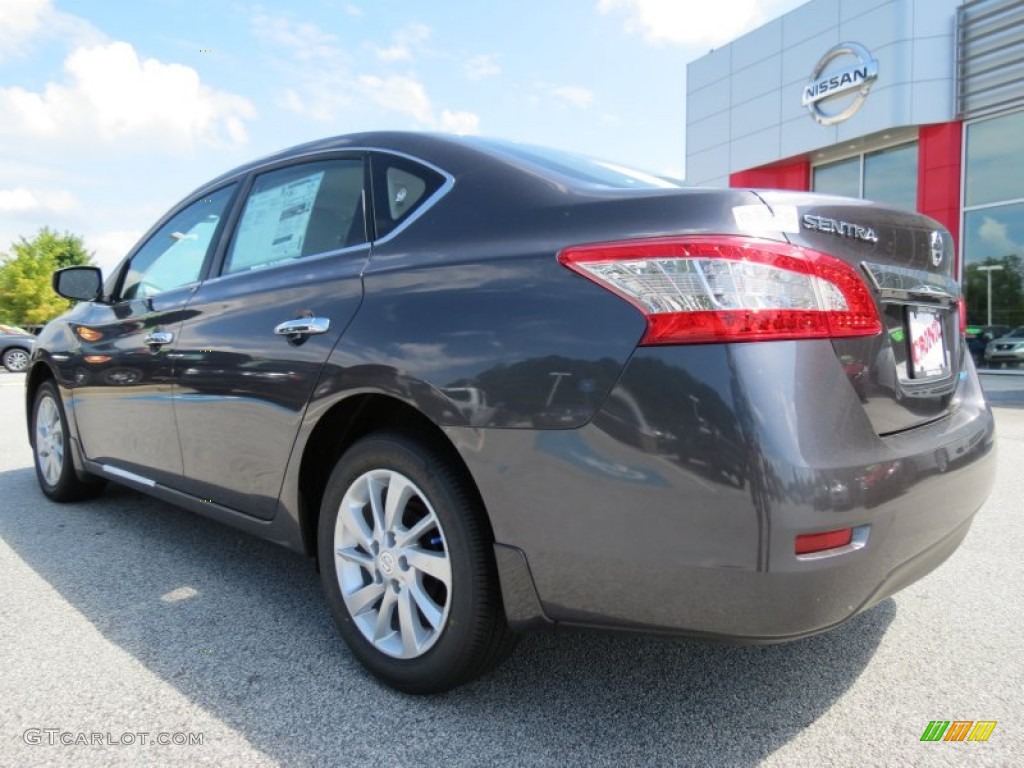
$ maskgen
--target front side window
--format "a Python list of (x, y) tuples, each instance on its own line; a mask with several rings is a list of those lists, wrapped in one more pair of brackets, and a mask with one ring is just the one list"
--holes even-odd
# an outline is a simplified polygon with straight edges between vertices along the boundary
[(229, 185), (191, 204), (176, 214), (153, 235), (133, 256), (122, 283), (121, 298), (127, 300), (147, 297), (193, 283), (200, 279), (206, 258), (219, 232), (225, 214), (229, 207), (237, 185)]
[(363, 196), (364, 180), (363, 160), (357, 157), (305, 163), (261, 174), (255, 179), (233, 237), (224, 267), (225, 273), (263, 268), (305, 257), (339, 250), (366, 242)]

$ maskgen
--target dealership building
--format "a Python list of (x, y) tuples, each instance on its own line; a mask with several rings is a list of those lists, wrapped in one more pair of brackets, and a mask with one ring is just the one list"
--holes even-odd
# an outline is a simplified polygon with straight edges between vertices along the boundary
[[(1024, 59), (1024, 0), (813, 0), (688, 64), (687, 76), (686, 181), (694, 185), (760, 187), (807, 190), (860, 197), (918, 210), (938, 220), (950, 230), (958, 246), (958, 268), (1015, 254), (1024, 256)], [(985, 310), (986, 296), (967, 295), (974, 317)]]

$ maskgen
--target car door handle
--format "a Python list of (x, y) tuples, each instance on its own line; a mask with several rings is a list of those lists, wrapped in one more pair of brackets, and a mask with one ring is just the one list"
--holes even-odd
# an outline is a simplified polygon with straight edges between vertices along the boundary
[(167, 332), (154, 332), (145, 337), (145, 343), (148, 345), (153, 345), (160, 346), (171, 342), (174, 338), (173, 333)]
[(327, 332), (330, 326), (330, 322), (329, 318), (317, 317), (307, 317), (295, 319), (281, 323), (274, 328), (274, 333), (278, 335), (295, 336), (300, 335), (321, 334)]

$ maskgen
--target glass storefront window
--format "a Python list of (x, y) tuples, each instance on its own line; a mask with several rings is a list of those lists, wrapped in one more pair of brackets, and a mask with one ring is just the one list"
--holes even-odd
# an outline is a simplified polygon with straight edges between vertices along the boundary
[[(1024, 110), (968, 124), (965, 129), (963, 247), (962, 281), (967, 301), (969, 327), (987, 324), (990, 310), (993, 325), (1017, 327), (1024, 324)], [(989, 284), (991, 284), (991, 308), (989, 304)]]
[(988, 317), (988, 274), (981, 267), (995, 266), (1000, 268), (991, 271), (991, 315), (993, 323), (1013, 327), (1024, 325), (1024, 250), (1024, 203), (1003, 204), (965, 212), (963, 233), (965, 261), (963, 282), (968, 308), (968, 319), (971, 324), (986, 324)]
[(813, 190), (823, 193), (865, 198), (881, 203), (916, 210), (917, 200), (918, 142), (912, 142), (826, 164), (815, 166), (813, 174)]
[(829, 194), (856, 197), (860, 196), (860, 156), (815, 167), (813, 175), (813, 191)]
[(913, 210), (917, 208), (918, 146), (916, 142), (865, 154), (864, 159), (863, 197), (878, 202)]
[(1024, 199), (1024, 112), (1019, 112), (967, 125), (966, 144), (966, 175), (965, 206), (970, 207), (1003, 201)]

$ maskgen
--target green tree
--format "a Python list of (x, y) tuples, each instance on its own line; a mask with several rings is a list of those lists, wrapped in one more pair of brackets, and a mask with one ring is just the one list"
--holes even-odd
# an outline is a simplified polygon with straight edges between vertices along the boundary
[(54, 293), (51, 286), (51, 278), (54, 271), (67, 266), (92, 264), (92, 253), (87, 251), (81, 237), (67, 232), (60, 234), (44, 226), (31, 241), (21, 236), (12, 246), (9, 254), (0, 254), (0, 322), (19, 324), (39, 324), (47, 322), (68, 309), (69, 302)]

